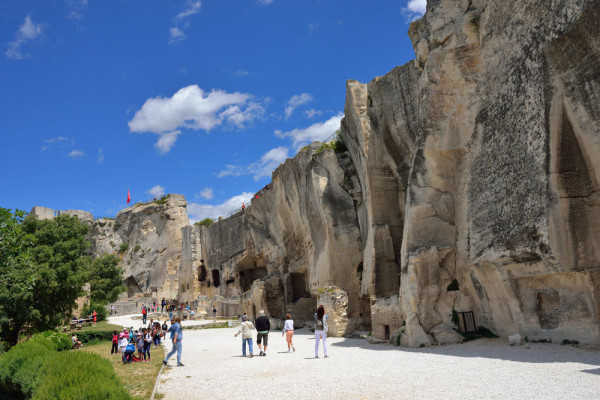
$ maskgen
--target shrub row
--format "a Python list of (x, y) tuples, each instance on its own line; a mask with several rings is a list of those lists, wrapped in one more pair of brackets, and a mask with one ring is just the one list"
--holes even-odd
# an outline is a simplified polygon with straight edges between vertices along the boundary
[(109, 361), (94, 353), (63, 351), (71, 348), (71, 342), (69, 336), (64, 334), (48, 331), (33, 336), (30, 340), (14, 347), (0, 358), (0, 390), (10, 398), (65, 399), (130, 399), (131, 397), (116, 376), (112, 366)]
[(97, 354), (80, 351), (57, 353), (43, 364), (38, 376), (38, 384), (32, 399), (41, 400), (60, 399), (83, 400), (88, 399), (92, 400), (117, 399), (131, 399), (130, 395), (116, 375), (110, 362)]
[(104, 330), (102, 331), (88, 331), (76, 332), (77, 337), (82, 343), (89, 344), (94, 344), (94, 343), (110, 341), (112, 338), (113, 330)]

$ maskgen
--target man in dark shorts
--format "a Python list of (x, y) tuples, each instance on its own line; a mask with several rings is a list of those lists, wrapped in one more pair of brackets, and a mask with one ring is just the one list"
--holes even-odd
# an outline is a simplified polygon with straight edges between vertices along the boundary
[[(268, 334), (270, 330), (270, 323), (269, 318), (264, 315), (264, 310), (259, 310), (259, 317), (256, 319), (255, 324), (257, 332), (257, 343), (260, 350), (259, 356), (266, 356), (266, 352), (268, 343)], [(262, 342), (264, 339), (264, 351)]]

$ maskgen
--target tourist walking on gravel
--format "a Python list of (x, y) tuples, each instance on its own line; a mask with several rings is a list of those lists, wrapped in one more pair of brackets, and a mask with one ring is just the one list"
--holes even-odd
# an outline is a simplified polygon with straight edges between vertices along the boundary
[(182, 329), (180, 324), (181, 320), (179, 316), (177, 316), (169, 329), (170, 335), (173, 345), (172, 349), (167, 355), (163, 361), (163, 364), (166, 365), (168, 360), (171, 356), (177, 352), (177, 366), (185, 366), (181, 363), (182, 343)]
[(147, 314), (147, 309), (144, 303), (142, 306), (142, 323), (145, 324), (146, 324)]
[(250, 357), (253, 357), (253, 348), (252, 331), (255, 329), (253, 324), (249, 321), (247, 316), (244, 316), (238, 332), (233, 336), (236, 337), (242, 332), (242, 348), (243, 356), (246, 357), (246, 343), (248, 343), (249, 349), (249, 353)]
[(295, 348), (293, 344), (294, 326), (294, 322), (291, 317), (291, 316), (288, 312), (285, 316), (285, 321), (283, 329), (282, 336), (285, 334), (288, 348), (288, 352), (295, 352)]
[(317, 312), (314, 316), (315, 320), (315, 358), (318, 358), (319, 342), (322, 338), (323, 345), (323, 349), (324, 357), (328, 357), (327, 352), (326, 342), (327, 330), (327, 320), (329, 317), (325, 312), (324, 305), (319, 305)]
[[(259, 356), (266, 356), (266, 352), (268, 343), (268, 334), (270, 330), (270, 322), (268, 317), (263, 314), (265, 314), (264, 310), (259, 310), (259, 316), (255, 322), (257, 333), (257, 344), (260, 351)], [(264, 350), (263, 348), (262, 341), (264, 341)]]

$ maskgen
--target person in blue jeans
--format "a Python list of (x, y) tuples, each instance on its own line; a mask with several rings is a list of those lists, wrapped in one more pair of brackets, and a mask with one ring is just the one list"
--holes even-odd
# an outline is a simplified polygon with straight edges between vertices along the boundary
[(248, 319), (247, 315), (243, 315), (242, 322), (238, 331), (234, 336), (237, 337), (242, 332), (242, 348), (243, 356), (246, 357), (246, 343), (248, 343), (249, 349), (249, 353), (250, 357), (253, 357), (253, 342), (252, 338), (253, 334), (254, 326)]
[(167, 362), (170, 357), (177, 352), (177, 366), (185, 366), (181, 363), (182, 341), (182, 334), (181, 321), (179, 316), (177, 316), (168, 331), (170, 332), (170, 337), (173, 343), (172, 349), (167, 355), (163, 361), (163, 365), (168, 365)]

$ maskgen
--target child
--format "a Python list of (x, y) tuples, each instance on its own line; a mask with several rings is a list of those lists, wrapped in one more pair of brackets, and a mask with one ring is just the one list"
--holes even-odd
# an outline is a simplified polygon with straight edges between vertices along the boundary
[(125, 335), (125, 333), (121, 333), (120, 339), (119, 342), (119, 348), (121, 351), (123, 358), (124, 361), (125, 359), (125, 354), (126, 348), (128, 345), (129, 344), (128, 335)]
[(144, 346), (144, 339), (143, 335), (145, 334), (146, 329), (144, 328), (142, 332), (143, 333), (138, 333), (136, 337), (136, 344), (138, 353), (138, 357), (142, 358), (141, 357), (143, 352)]
[(79, 349), (81, 347), (82, 343), (83, 342), (79, 341), (75, 333), (73, 333), (71, 339), (73, 346), (75, 349)]
[(112, 342), (111, 355), (116, 354), (118, 353), (119, 343), (119, 339), (118, 332), (115, 330), (113, 333), (112, 338)]

